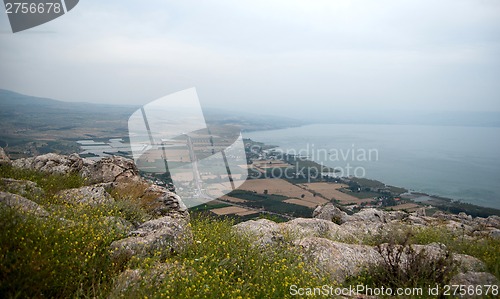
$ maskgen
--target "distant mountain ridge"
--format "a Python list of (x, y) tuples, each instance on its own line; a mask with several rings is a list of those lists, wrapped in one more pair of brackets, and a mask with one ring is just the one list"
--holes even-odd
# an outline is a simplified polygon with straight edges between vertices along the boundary
[[(19, 157), (47, 152), (68, 153), (78, 151), (78, 146), (75, 141), (82, 139), (128, 138), (128, 119), (141, 106), (137, 105), (126, 105), (66, 102), (47, 98), (25, 95), (8, 90), (0, 89), (0, 146), (6, 147), (10, 154), (15, 157)], [(226, 124), (239, 126), (242, 131), (251, 131), (277, 129), (303, 125), (305, 122), (290, 118), (238, 112), (226, 111), (219, 109), (205, 108), (204, 112), (207, 123), (217, 125)]]

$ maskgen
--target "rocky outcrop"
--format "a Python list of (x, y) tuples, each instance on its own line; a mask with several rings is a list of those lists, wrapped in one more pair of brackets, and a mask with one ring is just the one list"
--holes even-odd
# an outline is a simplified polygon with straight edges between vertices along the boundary
[(348, 232), (342, 230), (340, 226), (330, 221), (319, 219), (299, 218), (283, 223), (276, 223), (267, 219), (251, 220), (237, 224), (234, 228), (243, 234), (251, 238), (256, 245), (263, 247), (275, 244), (277, 242), (287, 241), (290, 242), (306, 237), (324, 237), (329, 239), (353, 242), (358, 241), (357, 238)]
[[(267, 219), (252, 220), (240, 223), (233, 227), (236, 231), (250, 238), (255, 246), (272, 248), (276, 243), (287, 242), (298, 248), (302, 253), (312, 264), (338, 282), (342, 282), (346, 277), (358, 275), (363, 269), (373, 267), (385, 262), (383, 258), (401, 252), (399, 259), (401, 263), (413, 260), (413, 255), (423, 254), (427, 261), (440, 261), (447, 258), (460, 273), (483, 273), (486, 269), (485, 264), (477, 258), (462, 254), (449, 253), (443, 244), (434, 243), (425, 245), (416, 244), (409, 246), (383, 244), (378, 246), (371, 246), (359, 244), (368, 237), (378, 241), (394, 238), (394, 235), (404, 235), (411, 226), (424, 226), (441, 227), (460, 234), (465, 233), (471, 238), (475, 229), (481, 229), (481, 232), (496, 232), (497, 217), (493, 216), (483, 219), (475, 219), (466, 215), (454, 215), (438, 214), (438, 218), (429, 217), (422, 213), (409, 214), (401, 211), (389, 212), (373, 209), (366, 209), (350, 216), (329, 204), (314, 210), (315, 219), (307, 219), (299, 218), (283, 223), (276, 223)], [(477, 275), (476, 279), (482, 279), (484, 275)], [(333, 221), (338, 221), (343, 224), (339, 225)]]
[(90, 165), (86, 165), (80, 172), (83, 177), (88, 179), (92, 183), (98, 183), (121, 182), (129, 180), (138, 181), (140, 180), (139, 172), (138, 169), (132, 160), (117, 156), (113, 156), (111, 157), (106, 157)]
[(314, 263), (319, 269), (327, 273), (333, 281), (342, 282), (348, 277), (356, 275), (369, 266), (380, 263), (382, 259), (380, 255), (373, 247), (364, 245), (347, 244), (333, 241), (324, 238), (308, 237), (294, 241), (294, 245), (298, 246), (307, 259)]
[(32, 198), (37, 197), (44, 195), (44, 191), (35, 183), (31, 181), (23, 180), (19, 180), (8, 178), (0, 178), (0, 186), (2, 190), (23, 196)]
[(192, 240), (192, 234), (186, 218), (166, 216), (161, 218), (148, 221), (142, 224), (135, 230), (129, 233), (129, 237), (113, 242), (110, 246), (112, 259), (115, 261), (122, 261), (130, 259), (133, 256), (155, 256), (157, 253), (166, 250), (170, 252), (181, 252)]
[(111, 203), (113, 200), (106, 190), (122, 189), (125, 194), (129, 189), (134, 192), (140, 189), (136, 199), (144, 203), (147, 207), (148, 211), (157, 216), (176, 215), (188, 216), (188, 210), (178, 195), (171, 191), (163, 187), (155, 185), (144, 180), (140, 177), (138, 169), (132, 160), (118, 156), (106, 157), (97, 161), (82, 158), (76, 154), (69, 155), (69, 156), (50, 153), (45, 155), (29, 158), (24, 158), (13, 161), (12, 165), (18, 168), (27, 169), (45, 172), (53, 174), (78, 174), (85, 179), (87, 184), (95, 184), (91, 186), (70, 190), (61, 191), (58, 195), (63, 201), (74, 203), (99, 204)]
[(73, 154), (68, 156), (51, 153), (47, 154), (28, 158), (23, 158), (15, 160), (12, 163), (13, 166), (18, 168), (27, 169), (45, 172), (53, 174), (57, 174), (80, 173), (82, 169), (88, 167), (94, 163), (94, 161), (88, 159), (84, 159), (80, 158), (78, 154)]
[(49, 215), (46, 210), (36, 203), (30, 200), (19, 195), (6, 192), (0, 192), (0, 208), (7, 207), (15, 209), (23, 213), (34, 215), (40, 217), (46, 217)]
[(115, 203), (113, 197), (106, 191), (104, 187), (96, 185), (94, 186), (87, 186), (60, 191), (60, 192), (56, 194), (56, 198), (64, 202), (72, 204), (80, 204), (99, 205)]
[(137, 168), (132, 160), (116, 156), (104, 158), (98, 161), (82, 158), (77, 154), (72, 154), (68, 156), (51, 153), (29, 158), (23, 158), (13, 161), (12, 165), (18, 168), (35, 170), (55, 174), (64, 174), (75, 173), (79, 174), (91, 184), (115, 182), (127, 180), (139, 180), (140, 178)]
[(419, 210), (413, 213), (408, 213), (401, 211), (384, 211), (371, 208), (362, 210), (354, 215), (348, 215), (327, 203), (325, 206), (319, 207), (314, 211), (313, 216), (317, 218), (326, 219), (331, 219), (336, 223), (340, 223), (343, 229), (358, 237), (376, 234), (381, 231), (387, 230), (387, 226), (414, 227), (441, 227), (446, 230), (462, 235), (464, 238), (473, 239), (479, 237), (483, 237), (500, 238), (500, 217), (495, 215), (484, 218), (478, 217), (474, 218), (464, 213), (461, 213), (457, 215), (445, 213), (440, 211), (436, 212), (432, 217), (426, 216), (425, 212)]
[(336, 207), (331, 203), (328, 203), (322, 206), (318, 206), (313, 212), (313, 218), (321, 219), (325, 220), (332, 221), (337, 224), (341, 224), (346, 222), (349, 220), (350, 216), (345, 212)]
[(2, 147), (0, 147), (0, 165), (5, 164), (10, 164), (11, 162), (10, 158), (9, 157), (6, 153)]
[(155, 214), (160, 216), (169, 215), (173, 213), (188, 216), (188, 210), (182, 200), (178, 195), (164, 187), (156, 185), (149, 185), (144, 192), (141, 198), (147, 198), (151, 199), (151, 207), (150, 211)]

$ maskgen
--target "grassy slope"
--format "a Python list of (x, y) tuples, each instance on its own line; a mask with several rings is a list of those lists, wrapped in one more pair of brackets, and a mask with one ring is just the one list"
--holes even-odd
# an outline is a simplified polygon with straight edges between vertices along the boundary
[[(110, 216), (122, 217), (131, 221), (146, 220), (149, 216), (132, 197), (117, 197), (117, 204), (97, 207), (66, 205), (60, 203), (51, 196), (61, 189), (80, 186), (86, 183), (75, 176), (47, 176), (35, 172), (14, 170), (3, 165), (0, 169), (0, 177), (35, 180), (45, 191), (47, 195), (30, 198), (47, 209), (50, 215), (46, 220), (18, 213), (9, 209), (0, 208), (0, 293), (6, 297), (116, 297), (121, 294), (113, 290), (113, 286), (121, 272), (127, 269), (139, 269), (147, 278), (126, 288), (126, 297), (205, 298), (277, 298), (290, 297), (289, 288), (292, 283), (301, 286), (318, 286), (335, 283), (320, 275), (287, 243), (268, 249), (262, 249), (251, 246), (251, 241), (234, 233), (228, 220), (215, 220), (204, 217), (193, 217), (191, 224), (195, 241), (183, 252), (174, 255), (169, 252), (159, 252), (153, 257), (137, 259), (115, 265), (109, 258), (108, 245), (126, 235), (106, 219)], [(438, 241), (446, 244), (451, 251), (473, 255), (484, 261), (490, 271), (499, 277), (499, 261), (500, 241), (486, 239), (476, 242), (469, 242), (456, 235), (430, 228), (407, 231), (412, 243), (424, 244)], [(350, 283), (369, 281), (369, 273), (362, 277), (353, 278)], [(158, 269), (163, 269), (168, 275), (159, 280)], [(378, 242), (385, 239), (377, 237)], [(365, 242), (374, 243), (373, 239)]]

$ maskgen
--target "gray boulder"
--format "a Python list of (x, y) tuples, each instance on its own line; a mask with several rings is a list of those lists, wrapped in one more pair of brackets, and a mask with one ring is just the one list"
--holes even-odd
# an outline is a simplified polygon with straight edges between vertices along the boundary
[(61, 201), (73, 204), (85, 204), (94, 205), (109, 204), (114, 203), (114, 200), (108, 192), (101, 186), (96, 185), (94, 186), (87, 186), (65, 190), (59, 192), (55, 195)]
[(129, 233), (129, 237), (113, 242), (110, 246), (112, 259), (116, 261), (128, 260), (133, 256), (154, 256), (166, 249), (171, 252), (181, 252), (188, 244), (192, 242), (192, 234), (186, 219), (182, 217), (176, 217), (166, 216), (161, 218), (148, 221), (139, 226), (138, 229)]
[(493, 227), (497, 229), (500, 229), (500, 216), (492, 215), (487, 218), (487, 225), (491, 227)]
[(361, 239), (363, 239), (370, 236), (374, 236), (379, 235), (381, 231), (385, 229), (386, 226), (387, 225), (381, 222), (351, 221), (344, 223), (340, 226), (344, 231), (349, 233)]
[(70, 156), (61, 155), (53, 153), (47, 153), (49, 154), (41, 155), (36, 157), (24, 158), (18, 159), (12, 162), (13, 166), (18, 168), (35, 170), (49, 173), (54, 174), (61, 174), (76, 173), (80, 172), (83, 168), (93, 164), (94, 161), (87, 159), (83, 159), (76, 154), (68, 155)]
[(251, 220), (244, 222), (242, 222), (234, 226), (234, 229), (239, 233), (245, 236), (250, 238), (256, 246), (264, 247), (284, 240), (284, 236), (279, 224), (267, 219), (259, 219), (257, 220)]
[(8, 178), (0, 178), (0, 189), (26, 197), (34, 198), (35, 197), (43, 196), (44, 192), (35, 182), (24, 180), (19, 180)]
[(294, 245), (300, 248), (306, 259), (312, 262), (322, 271), (328, 274), (331, 279), (340, 283), (344, 281), (347, 277), (357, 275), (362, 271), (372, 265), (380, 263), (382, 259), (380, 255), (373, 247), (364, 245), (347, 244), (333, 241), (323, 238), (309, 237), (294, 241)]
[(6, 192), (0, 192), (0, 207), (9, 207), (17, 210), (21, 212), (33, 215), (40, 217), (48, 217), (49, 213), (42, 207), (36, 203), (19, 195)]
[(2, 147), (0, 147), (0, 165), (5, 164), (10, 164), (11, 162), (10, 158), (9, 157), (6, 153)]
[(386, 223), (386, 217), (384, 212), (380, 210), (372, 208), (366, 208), (368, 209), (364, 209), (353, 215), (349, 218), (349, 221), (354, 221), (373, 222)]
[(139, 171), (132, 159), (116, 156), (106, 157), (90, 165), (86, 165), (86, 167), (82, 168), (80, 172), (81, 176), (88, 179), (90, 183), (99, 183), (120, 182), (130, 180), (140, 181)]
[(403, 221), (409, 217), (410, 215), (407, 213), (403, 211), (391, 211), (389, 212), (385, 212), (384, 215), (386, 221)]
[(360, 241), (354, 235), (345, 230), (339, 225), (327, 220), (319, 219), (297, 218), (287, 222), (279, 224), (284, 232), (293, 239), (297, 239), (307, 237), (320, 237), (332, 240), (351, 243)]
[(13, 161), (12, 164), (15, 168), (30, 169), (55, 174), (62, 174), (77, 173), (88, 180), (90, 184), (102, 183), (119, 182), (127, 180), (140, 180), (139, 171), (132, 160), (117, 156), (107, 157), (97, 161), (82, 158), (77, 154), (72, 154), (68, 156), (51, 153), (35, 157), (23, 158)]
[(240, 233), (248, 237), (253, 241), (254, 245), (264, 247), (280, 242), (287, 241), (292, 241), (307, 237), (317, 237), (326, 238), (332, 240), (347, 242), (360, 242), (355, 236), (344, 230), (338, 225), (330, 221), (321, 219), (297, 218), (284, 223), (276, 223), (267, 219), (251, 220), (234, 225), (234, 229)]
[(347, 215), (347, 213), (342, 211), (331, 203), (328, 203), (322, 206), (318, 206), (313, 212), (313, 218), (321, 219), (325, 220), (332, 221), (335, 223), (340, 224), (347, 222), (349, 220), (350, 216)]
[(144, 192), (141, 198), (150, 200), (144, 200), (145, 202), (149, 202), (150, 205), (149, 210), (153, 213), (160, 216), (172, 215), (179, 214), (188, 217), (188, 210), (180, 197), (176, 194), (163, 187), (156, 185), (149, 185)]

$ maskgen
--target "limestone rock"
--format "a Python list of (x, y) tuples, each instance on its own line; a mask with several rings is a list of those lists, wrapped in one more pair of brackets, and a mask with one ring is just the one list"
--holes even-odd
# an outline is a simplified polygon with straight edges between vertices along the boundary
[(105, 183), (122, 181), (127, 180), (139, 180), (140, 178), (138, 170), (133, 161), (119, 156), (106, 157), (98, 161), (82, 158), (77, 154), (72, 154), (68, 156), (51, 153), (29, 158), (23, 158), (13, 161), (12, 164), (15, 168), (30, 169), (55, 174), (61, 174), (78, 173), (85, 178), (91, 183)]
[(18, 168), (35, 170), (49, 173), (54, 174), (62, 174), (75, 173), (80, 172), (83, 168), (93, 164), (94, 163), (92, 160), (80, 158), (78, 154), (73, 154), (68, 156), (51, 153), (47, 153), (49, 154), (41, 155), (36, 157), (24, 158), (19, 159), (12, 162), (13, 166)]
[(402, 220), (404, 222), (411, 225), (426, 226), (428, 225), (428, 220), (427, 222), (426, 217), (420, 217), (413, 215), (407, 215), (409, 216)]
[(487, 218), (487, 225), (495, 228), (500, 229), (500, 216), (492, 215)]
[(364, 209), (355, 214), (350, 217), (349, 221), (355, 221), (372, 222), (376, 222), (385, 223), (386, 221), (385, 213), (382, 211), (377, 209), (371, 208), (367, 208), (369, 209)]
[(81, 175), (86, 178), (92, 183), (103, 183), (116, 182), (130, 180), (140, 180), (138, 169), (132, 160), (123, 157), (115, 156), (110, 157), (106, 157), (82, 169)]
[(386, 221), (403, 221), (409, 217), (410, 215), (407, 213), (403, 211), (392, 211), (390, 212), (386, 212), (383, 214)]
[(307, 237), (320, 237), (338, 241), (351, 242), (360, 242), (355, 236), (344, 230), (338, 225), (330, 221), (321, 219), (296, 218), (296, 219), (283, 223), (276, 223), (267, 219), (251, 220), (237, 224), (233, 227), (241, 233), (251, 238), (255, 245), (263, 247), (271, 245), (277, 242), (281, 242), (286, 240), (291, 241)]
[(367, 267), (381, 262), (380, 254), (370, 246), (340, 243), (322, 238), (310, 237), (301, 239), (295, 241), (294, 244), (299, 247), (307, 259), (313, 262), (323, 271), (329, 274), (332, 279), (338, 282), (343, 282), (349, 276), (354, 276), (358, 274)]
[(32, 197), (43, 196), (44, 192), (35, 182), (24, 180), (19, 180), (8, 178), (0, 178), (0, 189), (26, 197), (34, 198)]
[(116, 261), (126, 260), (134, 256), (153, 256), (158, 252), (167, 249), (171, 252), (181, 252), (192, 240), (192, 235), (186, 219), (181, 217), (176, 217), (166, 216), (161, 218), (148, 221), (139, 226), (138, 229), (129, 233), (129, 237), (113, 242), (110, 246), (112, 254), (112, 259)]
[(350, 216), (347, 215), (347, 213), (342, 211), (331, 203), (328, 203), (322, 206), (318, 206), (313, 212), (313, 218), (322, 219), (335, 222), (335, 223), (340, 224), (344, 223), (348, 220)]
[(359, 242), (358, 238), (357, 238), (352, 234), (345, 230), (339, 225), (327, 220), (319, 219), (296, 218), (296, 219), (284, 223), (278, 224), (283, 228), (282, 230), (287, 233), (287, 235), (294, 237), (293, 239), (308, 237), (321, 237), (333, 240), (347, 242)]
[(489, 237), (493, 238), (494, 239), (500, 240), (500, 230), (498, 229), (494, 229), (489, 232)]
[(188, 217), (188, 210), (180, 197), (176, 194), (163, 187), (156, 185), (150, 185), (145, 191), (141, 198), (150, 198), (151, 210), (154, 214), (162, 216), (174, 214), (180, 214)]
[(22, 212), (40, 217), (48, 217), (49, 213), (46, 210), (36, 203), (19, 195), (6, 192), (0, 192), (0, 204), (1, 202), (0, 208), (3, 204), (8, 207), (13, 208)]
[(254, 240), (254, 244), (262, 247), (270, 245), (278, 241), (283, 241), (284, 237), (279, 225), (271, 220), (263, 219), (257, 220), (251, 220), (244, 222), (238, 224), (234, 226), (235, 230), (244, 235), (251, 238), (251, 240)]
[(11, 161), (8, 155), (7, 155), (2, 147), (0, 147), (0, 165), (5, 164), (10, 164), (11, 162)]
[(85, 186), (83, 187), (70, 189), (61, 191), (55, 195), (60, 199), (65, 202), (73, 204), (87, 204), (92, 205), (109, 204), (114, 202), (114, 200), (104, 187), (100, 186)]
[(345, 231), (361, 239), (367, 236), (371, 236), (379, 234), (381, 230), (384, 230), (386, 224), (380, 222), (350, 221), (341, 225), (341, 228)]
[[(465, 286), (466, 290), (470, 286), (475, 290), (477, 286), (492, 285), (500, 285), (499, 280), (492, 274), (485, 272), (469, 272), (465, 273), (460, 273), (450, 279), (449, 285), (454, 285)], [(483, 297), (484, 293), (480, 295), (478, 296), (473, 296), (479, 294), (474, 292), (474, 295), (467, 294), (464, 296), (459, 297), (462, 298), (478, 298)], [(481, 289), (484, 292), (486, 291), (486, 287)], [(491, 290), (489, 295), (492, 295)]]
[(486, 266), (482, 261), (474, 257), (468, 255), (462, 254), (453, 254), (453, 259), (457, 264), (461, 273), (472, 272), (478, 272), (485, 271), (487, 267)]

